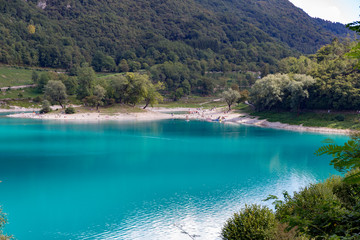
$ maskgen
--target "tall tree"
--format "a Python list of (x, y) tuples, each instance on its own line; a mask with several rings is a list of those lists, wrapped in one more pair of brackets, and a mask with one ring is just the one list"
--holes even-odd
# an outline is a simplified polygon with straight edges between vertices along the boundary
[(99, 106), (102, 104), (106, 94), (106, 90), (101, 86), (100, 85), (96, 85), (94, 88), (93, 93), (96, 98), (96, 108), (98, 111)]
[(60, 81), (57, 81), (51, 80), (46, 84), (45, 89), (44, 96), (50, 100), (51, 102), (55, 102), (59, 104), (63, 109), (64, 107), (64, 103), (65, 103), (67, 99), (66, 88), (64, 84)]
[(77, 97), (78, 99), (82, 99), (93, 94), (92, 93), (94, 83), (96, 76), (94, 70), (91, 68), (93, 67), (82, 67), (77, 69), (78, 86), (77, 93)]
[(164, 89), (164, 84), (161, 82), (156, 83), (158, 84), (154, 84), (149, 81), (147, 85), (147, 92), (144, 98), (145, 102), (145, 106), (142, 108), (145, 109), (150, 104), (152, 107), (155, 103), (156, 105), (158, 102), (163, 100), (163, 99), (162, 95), (157, 91)]
[(226, 102), (228, 106), (230, 112), (231, 108), (231, 105), (237, 101), (240, 97), (240, 93), (237, 91), (230, 88), (231, 89), (227, 89), (229, 90), (223, 92), (222, 95), (223, 98)]

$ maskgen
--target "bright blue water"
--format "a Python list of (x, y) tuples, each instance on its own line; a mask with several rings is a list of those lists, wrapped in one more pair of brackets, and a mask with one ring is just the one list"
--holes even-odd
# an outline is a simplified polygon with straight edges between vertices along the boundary
[[(313, 153), (327, 136), (318, 134), (300, 133), (236, 125), (191, 121), (166, 121), (139, 123), (107, 123), (79, 124), (36, 120), (0, 118), (0, 202), (4, 210), (8, 215), (8, 222), (5, 231), (12, 234), (18, 239), (37, 240), (64, 239), (189, 239), (174, 224), (180, 226), (191, 234), (201, 235), (197, 239), (218, 239), (220, 230), (225, 220), (247, 203), (257, 203), (268, 204), (260, 201), (270, 194), (280, 195), (283, 190), (294, 191), (309, 183), (324, 179), (334, 172), (327, 159), (314, 157)], [(347, 139), (343, 136), (332, 136), (340, 144)]]

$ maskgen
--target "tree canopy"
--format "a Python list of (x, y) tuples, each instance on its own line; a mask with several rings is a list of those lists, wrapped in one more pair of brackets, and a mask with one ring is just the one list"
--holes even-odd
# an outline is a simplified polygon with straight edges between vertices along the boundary
[(51, 102), (55, 102), (59, 104), (62, 108), (64, 108), (64, 104), (67, 100), (66, 88), (64, 84), (60, 81), (50, 80), (46, 85), (45, 87), (44, 96), (50, 100)]

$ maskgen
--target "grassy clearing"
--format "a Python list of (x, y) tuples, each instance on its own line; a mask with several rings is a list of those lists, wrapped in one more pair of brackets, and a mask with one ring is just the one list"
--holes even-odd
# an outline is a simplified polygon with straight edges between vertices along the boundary
[(33, 84), (31, 79), (32, 73), (33, 70), (31, 69), (20, 68), (4, 66), (5, 65), (0, 65), (0, 87), (4, 87), (15, 86)]
[[(271, 122), (278, 122), (285, 123), (293, 125), (300, 125), (312, 127), (325, 127), (339, 129), (347, 129), (360, 130), (360, 114), (352, 113), (327, 113), (307, 112), (299, 114), (291, 112), (254, 112), (249, 114), (253, 116), (257, 116), (261, 119), (266, 119)], [(343, 121), (341, 120), (343, 117)]]
[(42, 95), (44, 95), (37, 92), (36, 89), (32, 88), (27, 88), (23, 89), (11, 90), (1, 91), (0, 94), (0, 100), (3, 99), (7, 99), (9, 98), (13, 99), (22, 98), (34, 98)]
[(38, 103), (31, 102), (27, 100), (20, 100), (16, 101), (9, 101), (8, 100), (7, 105), (1, 107), (7, 109), (10, 107), (8, 106), (16, 106), (26, 108), (41, 108), (40, 104)]

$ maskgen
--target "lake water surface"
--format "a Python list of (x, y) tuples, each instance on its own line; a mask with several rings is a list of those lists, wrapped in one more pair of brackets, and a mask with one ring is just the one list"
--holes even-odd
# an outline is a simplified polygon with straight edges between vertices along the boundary
[[(14, 235), (19, 240), (80, 239), (137, 239), (152, 240), (189, 239), (178, 227), (197, 235), (196, 239), (219, 239), (220, 230), (227, 218), (247, 203), (272, 204), (261, 200), (272, 194), (280, 196), (283, 190), (295, 191), (309, 183), (325, 179), (331, 174), (336, 173), (329, 164), (329, 158), (319, 158), (314, 156), (314, 152), (328, 136), (319, 134), (301, 133), (237, 125), (190, 121), (166, 121), (135, 123), (118, 123), (112, 122), (83, 124), (25, 119), (12, 119), (1, 117), (0, 123), (0, 203), (9, 220), (4, 232)], [(344, 143), (346, 136), (330, 136), (339, 143)]]

